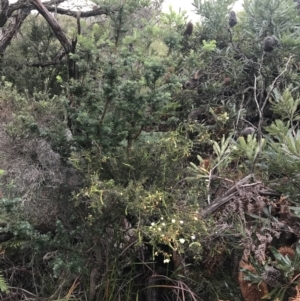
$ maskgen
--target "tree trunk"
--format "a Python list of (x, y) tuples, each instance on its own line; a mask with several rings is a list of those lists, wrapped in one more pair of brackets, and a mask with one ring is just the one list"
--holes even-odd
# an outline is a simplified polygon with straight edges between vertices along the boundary
[(71, 42), (64, 33), (61, 27), (57, 21), (48, 10), (40, 0), (30, 0), (30, 2), (38, 11), (45, 19), (49, 25), (55, 35), (60, 42), (66, 53), (67, 54), (68, 54), (73, 51), (72, 50), (72, 44)]
[[(18, 15), (13, 19), (15, 19), (6, 29), (3, 33), (2, 37), (0, 41), (0, 55), (1, 57), (4, 53), (7, 47), (20, 28), (23, 22), (26, 18), (29, 15), (30, 11), (29, 9), (23, 9), (25, 10), (21, 10)], [(1, 15), (0, 17), (1, 19)]]

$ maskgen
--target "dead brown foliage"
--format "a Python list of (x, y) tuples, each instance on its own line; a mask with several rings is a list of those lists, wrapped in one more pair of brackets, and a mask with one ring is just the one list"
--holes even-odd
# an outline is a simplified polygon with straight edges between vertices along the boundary
[(288, 299), (290, 300), (288, 301), (300, 301), (300, 286), (298, 285), (295, 287), (296, 291), (296, 296)]
[[(18, 115), (22, 114), (22, 108), (9, 95), (2, 99), (0, 97), (0, 167), (6, 172), (1, 178), (1, 191), (6, 198), (21, 198), (20, 205), (25, 216), (34, 223), (39, 223), (43, 220), (43, 224), (54, 223), (61, 208), (59, 208), (60, 200), (65, 198), (71, 191), (80, 187), (81, 183), (81, 179), (79, 175), (73, 168), (62, 163), (60, 155), (52, 149), (50, 142), (36, 134), (31, 135), (18, 132), (22, 125), (18, 124)], [(56, 116), (51, 117), (51, 112), (46, 112), (39, 111), (38, 103), (32, 104), (27, 110), (31, 110), (37, 124), (41, 128), (46, 126)], [(15, 122), (17, 125), (14, 130)]]
[[(244, 274), (241, 270), (239, 273), (238, 280), (243, 297), (245, 301), (257, 301), (262, 300), (263, 297), (267, 294), (268, 294), (268, 290), (267, 286), (265, 282), (262, 282), (258, 284), (255, 284), (248, 281), (244, 280)], [(250, 264), (243, 262), (240, 263), (240, 268), (242, 268), (248, 270), (253, 273), (257, 274), (257, 273), (254, 267)]]
[[(282, 196), (275, 191), (269, 188), (260, 181), (254, 181), (253, 176), (248, 174), (248, 176), (234, 183), (228, 187), (224, 185), (218, 190), (216, 198), (207, 208), (202, 211), (202, 216), (207, 217), (213, 214), (218, 220), (217, 227), (219, 233), (231, 228), (234, 220), (238, 220), (244, 224), (244, 238), (241, 238), (241, 244), (244, 248), (244, 259), (248, 259), (251, 253), (260, 262), (265, 261), (267, 247), (272, 244), (273, 238), (282, 239), (291, 234), (295, 234), (299, 233), (299, 227), (289, 208), (290, 202), (288, 198)], [(256, 228), (259, 223), (260, 227)], [(272, 216), (277, 218), (270, 218)], [(288, 231), (283, 229), (289, 229)]]
[(285, 247), (280, 247), (278, 250), (278, 252), (284, 256), (288, 256), (291, 259), (293, 259), (295, 255), (295, 252), (291, 247), (287, 246), (283, 246)]

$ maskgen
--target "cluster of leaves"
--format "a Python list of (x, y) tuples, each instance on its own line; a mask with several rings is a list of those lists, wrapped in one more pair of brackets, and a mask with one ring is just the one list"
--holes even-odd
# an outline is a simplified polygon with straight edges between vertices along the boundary
[[(47, 61), (56, 61), (59, 44), (42, 18), (31, 16), (2, 60), (0, 150), (0, 160), (4, 173), (1, 179), (1, 190), (4, 196), (1, 200), (0, 217), (4, 241), (1, 245), (6, 260), (0, 261), (0, 288), (7, 299), (47, 297), (51, 300), (77, 298), (93, 300), (161, 300), (178, 299), (241, 300), (235, 275), (241, 253), (254, 255), (258, 268), (263, 258), (270, 256), (268, 246), (286, 243), (287, 233), (295, 239), (297, 231), (299, 187), (298, 183), (300, 150), (298, 125), (299, 85), (297, 63), (300, 59), (297, 49), (299, 16), (292, 1), (246, 0), (236, 27), (229, 29), (227, 19), (233, 0), (193, 1), (202, 22), (196, 25), (191, 35), (185, 35), (186, 13), (158, 13), (150, 1), (131, 1), (121, 4), (113, 3), (118, 9), (104, 22), (91, 24), (81, 20), (81, 33), (76, 40), (76, 51), (70, 53), (66, 62), (47, 66)], [(298, 267), (298, 254), (292, 262), (271, 248), (279, 269), (289, 277)], [(263, 53), (262, 42), (266, 35), (275, 35), (282, 43), (271, 53)], [(182, 91), (182, 84), (197, 68), (201, 77), (197, 89)], [(262, 182), (289, 198), (286, 203), (262, 195)], [(273, 292), (273, 296), (286, 300), (291, 293), (286, 289)], [(259, 282), (264, 272), (246, 276), (245, 281)], [(70, 60), (77, 66), (73, 78), (69, 78)], [(76, 35), (63, 18), (68, 35)], [(251, 135), (243, 135), (243, 128), (251, 126)], [(287, 288), (296, 284), (286, 281)]]

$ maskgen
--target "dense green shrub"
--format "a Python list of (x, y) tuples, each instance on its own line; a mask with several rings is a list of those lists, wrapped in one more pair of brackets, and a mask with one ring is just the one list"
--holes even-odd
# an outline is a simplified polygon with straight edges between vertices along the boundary
[[(75, 51), (50, 67), (43, 63), (55, 60), (61, 46), (42, 17), (30, 16), (22, 28), (22, 33), (9, 47), (1, 63), (0, 112), (0, 159), (1, 173), (0, 224), (1, 228), (0, 293), (8, 300), (42, 299), (53, 300), (210, 300), (241, 300), (237, 273), (244, 273), (239, 279), (257, 284), (261, 281), (267, 282), (271, 299), (287, 300), (296, 295), (297, 275), (299, 257), (287, 259), (277, 249), (283, 245), (294, 247), (298, 237), (299, 149), (298, 113), (299, 101), (298, 64), (299, 16), (293, 1), (245, 1), (243, 12), (238, 13), (238, 24), (229, 29), (228, 17), (233, 1), (193, 1), (202, 23), (194, 24), (192, 35), (185, 34), (186, 13), (160, 13), (150, 2), (132, 0), (122, 4), (110, 3), (114, 9), (105, 22), (89, 24), (87, 20), (81, 20), (81, 34), (77, 36)], [(271, 52), (263, 51), (263, 38), (273, 34), (280, 43)], [(280, 289), (282, 282), (270, 283), (270, 265), (284, 275), (284, 290)], [(78, 34), (62, 17), (60, 21), (69, 36)], [(238, 270), (246, 262), (254, 267), (257, 273)], [(195, 89), (181, 89), (187, 81), (197, 83)], [(75, 65), (75, 71), (70, 78), (70, 59)]]

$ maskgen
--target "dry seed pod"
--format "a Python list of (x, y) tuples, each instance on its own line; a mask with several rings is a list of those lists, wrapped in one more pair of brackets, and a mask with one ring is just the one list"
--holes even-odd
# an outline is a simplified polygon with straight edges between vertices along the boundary
[(237, 23), (237, 19), (236, 14), (234, 11), (231, 11), (229, 15), (229, 25), (230, 27), (234, 27)]
[(266, 52), (271, 52), (278, 44), (278, 42), (274, 36), (268, 36), (264, 38), (263, 43), (263, 50)]
[(281, 272), (273, 266), (267, 266), (261, 276), (262, 276), (262, 278), (269, 286), (274, 287), (281, 285), (282, 287), (283, 283), (283, 276)]
[(184, 34), (184, 36), (190, 36), (193, 32), (193, 24), (191, 21), (187, 23), (186, 28)]
[(183, 84), (183, 89), (187, 89), (191, 90), (194, 89), (200, 85), (200, 83), (201, 79), (206, 75), (200, 70), (197, 70), (192, 77)]

